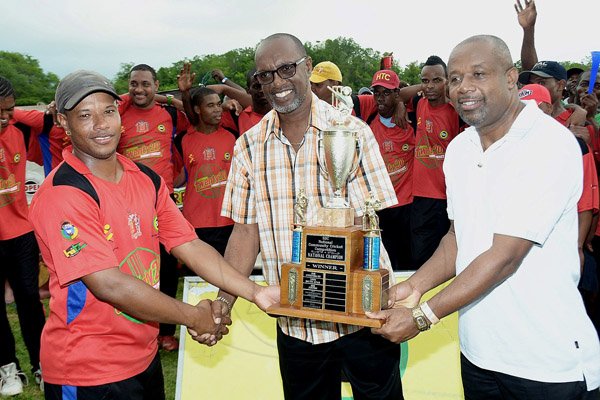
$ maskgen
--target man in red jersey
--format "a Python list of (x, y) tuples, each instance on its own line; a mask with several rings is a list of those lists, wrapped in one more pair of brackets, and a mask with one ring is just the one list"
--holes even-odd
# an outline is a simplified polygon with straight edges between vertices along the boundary
[[(223, 112), (219, 95), (214, 91), (206, 87), (192, 89), (191, 101), (197, 116), (198, 124), (188, 129), (179, 142), (179, 137), (176, 142), (183, 158), (187, 180), (186, 187), (186, 193), (183, 203), (183, 214), (195, 229), (199, 238), (212, 246), (223, 256), (233, 228), (233, 221), (229, 218), (220, 216), (225, 186), (229, 172), (236, 138), (231, 132), (220, 126)], [(191, 88), (185, 84), (190, 80), (179, 78), (179, 87), (181, 91), (186, 91)]]
[(381, 154), (396, 193), (398, 204), (382, 210), (378, 211), (380, 223), (382, 242), (390, 257), (391, 265), (394, 270), (412, 270), (410, 250), (410, 209), (413, 198), (412, 191), (413, 187), (412, 174), (414, 159), (414, 148), (415, 140), (413, 128), (409, 125), (404, 130), (391, 121), (398, 103), (400, 102), (399, 89), (400, 80), (395, 72), (390, 70), (381, 70), (374, 74), (372, 82), (373, 95), (378, 107), (378, 116), (369, 124), (378, 143)]
[(32, 160), (43, 165), (45, 176), (62, 161), (62, 150), (70, 144), (70, 138), (62, 127), (54, 122), (53, 113), (54, 104), (50, 104), (48, 113), (37, 110), (27, 110), (15, 109), (14, 118), (17, 122), (23, 123), (31, 127), (32, 131), (31, 133), (30, 152), (34, 150), (31, 146), (38, 146), (41, 153), (41, 160)]
[[(446, 149), (451, 141), (464, 129), (464, 125), (447, 97), (447, 74), (446, 65), (442, 59), (436, 56), (430, 56), (426, 61), (421, 71), (421, 85), (414, 85), (400, 90), (403, 101), (410, 99), (407, 109), (415, 111), (411, 117), (415, 128), (415, 160), (413, 172), (413, 203), (411, 209), (411, 248), (414, 268), (419, 268), (433, 253), (450, 226), (447, 214), (446, 189), (443, 168)], [(422, 92), (422, 96), (412, 97), (418, 89)]]
[(215, 285), (226, 287), (265, 308), (280, 297), (276, 287), (262, 288), (235, 271), (211, 247), (200, 241), (170, 198), (165, 181), (147, 166), (135, 163), (116, 152), (120, 137), (121, 123), (115, 100), (119, 98), (106, 78), (91, 71), (77, 71), (64, 78), (58, 86), (56, 96), (60, 123), (71, 136), (73, 145), (63, 151), (64, 161), (48, 176), (33, 200), (30, 218), (50, 273), (51, 313), (42, 338), (41, 353), (46, 399), (165, 399), (163, 377), (157, 350), (157, 322), (185, 324), (196, 339), (209, 334), (213, 344), (226, 329), (226, 320), (213, 320), (211, 305), (206, 299), (194, 307), (169, 297), (156, 290), (160, 284), (159, 268), (159, 242), (198, 274)]
[[(39, 250), (31, 225), (28, 220), (28, 206), (24, 189), (27, 153), (23, 133), (12, 123), (15, 104), (15, 93), (11, 83), (6, 79), (0, 76), (0, 257), (2, 261), (0, 268), (0, 298), (4, 301), (4, 283), (7, 279), (13, 289), (22, 335), (30, 357), (31, 371), (40, 379), (39, 364), (40, 338), (45, 319), (38, 292)], [(3, 304), (0, 311), (0, 396), (18, 395), (23, 389), (20, 377), (24, 378), (15, 349), (15, 341), (7, 317), (6, 308)]]
[[(159, 86), (155, 70), (146, 64), (138, 64), (131, 69), (129, 80), (129, 93), (125, 96), (119, 110), (121, 114), (123, 131), (118, 148), (118, 152), (134, 161), (139, 162), (151, 168), (165, 180), (169, 193), (173, 193), (174, 170), (173, 165), (173, 139), (177, 133), (186, 131), (189, 126), (187, 119), (184, 114), (169, 106), (160, 105), (155, 102), (155, 96)], [(161, 247), (161, 291), (172, 297), (176, 296), (178, 283), (177, 260), (168, 254), (165, 249)], [(159, 341), (162, 349), (172, 351), (178, 349), (178, 343), (175, 337), (175, 325), (167, 324), (160, 327)]]

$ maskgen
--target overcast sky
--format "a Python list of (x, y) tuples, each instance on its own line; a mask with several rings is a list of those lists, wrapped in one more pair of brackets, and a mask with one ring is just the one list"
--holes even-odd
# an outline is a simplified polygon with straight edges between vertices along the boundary
[[(391, 50), (402, 67), (412, 61), (422, 62), (433, 53), (447, 60), (453, 47), (462, 40), (474, 34), (495, 34), (506, 41), (515, 60), (519, 59), (522, 31), (518, 24), (513, 0), (418, 0), (414, 1), (298, 0), (294, 1), (256, 0), (103, 0), (99, 1), (77, 0), (18, 0), (3, 4), (2, 17), (2, 50), (19, 52), (37, 59), (45, 72), (55, 72), (60, 78), (76, 69), (93, 69), (113, 79), (121, 63), (146, 63), (158, 68), (196, 55), (219, 54), (235, 48), (254, 47), (261, 39), (275, 32), (287, 32), (298, 36), (300, 40), (314, 42), (341, 36), (353, 38), (358, 44), (382, 52)], [(600, 50), (600, 0), (537, 0), (536, 45), (539, 59), (580, 61), (594, 50)]]

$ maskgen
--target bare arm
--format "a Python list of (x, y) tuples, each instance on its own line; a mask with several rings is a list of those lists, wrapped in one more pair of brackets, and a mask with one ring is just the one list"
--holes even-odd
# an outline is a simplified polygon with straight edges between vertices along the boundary
[(207, 87), (213, 90), (220, 95), (224, 95), (228, 97), (236, 100), (245, 108), (252, 105), (252, 99), (250, 95), (243, 89), (238, 89), (225, 84), (216, 84), (214, 85), (208, 85)]
[(206, 301), (201, 302), (195, 307), (179, 301), (164, 294), (133, 276), (122, 273), (115, 267), (93, 273), (82, 278), (83, 282), (96, 298), (114, 306), (119, 310), (145, 321), (149, 321), (172, 324), (182, 324), (199, 333), (215, 333), (217, 327), (214, 323), (211, 311), (210, 302)]
[[(531, 248), (533, 243), (525, 239), (503, 235), (495, 234), (491, 247), (473, 260), (451, 283), (428, 302), (430, 307), (436, 316), (440, 319), (471, 303), (502, 282), (515, 272)], [(373, 331), (395, 342), (400, 342), (416, 336), (419, 332), (413, 321), (411, 309), (401, 307), (399, 309), (381, 311), (387, 322), (381, 329)], [(415, 287), (417, 292), (422, 293), (430, 288), (432, 279), (422, 281), (416, 276)], [(386, 329), (386, 325), (391, 322), (390, 327)]]
[[(228, 243), (225, 253), (225, 260), (235, 267), (242, 275), (249, 276), (253, 270), (259, 250), (259, 233), (257, 224), (243, 224), (235, 223), (234, 228), (230, 237)], [(221, 290), (218, 295), (225, 298), (233, 305), (237, 297), (228, 292)]]
[[(240, 91), (245, 92), (245, 89), (233, 81), (228, 78), (226, 80), (224, 74), (220, 69), (216, 69), (212, 71), (212, 75), (213, 79), (218, 82), (228, 86), (236, 90)], [(222, 81), (225, 79), (225, 82)]]
[(420, 92), (424, 89), (420, 83), (414, 85), (408, 86), (400, 89), (399, 91), (400, 95), (400, 98), (403, 103), (407, 103), (408, 102)]
[(199, 122), (199, 117), (195, 112), (191, 100), (191, 96), (190, 91), (192, 87), (195, 78), (195, 74), (191, 70), (191, 64), (186, 62), (185, 62), (177, 77), (178, 87), (181, 93), (183, 109), (189, 121), (192, 126), (197, 126)]
[[(187, 265), (194, 272), (210, 283), (228, 292), (246, 299), (257, 304), (260, 308), (264, 310), (273, 303), (279, 300), (277, 292), (277, 298), (273, 302), (270, 296), (274, 293), (273, 289), (268, 289), (260, 286), (248, 279), (248, 274), (244, 275), (234, 268), (212, 247), (199, 239), (191, 241), (172, 249), (171, 253)], [(238, 266), (233, 262), (238, 260), (233, 260), (232, 264)]]
[(523, 30), (523, 40), (521, 50), (521, 58), (522, 70), (530, 70), (538, 61), (537, 53), (535, 48), (534, 31), (537, 14), (536, 8), (534, 0), (524, 0), (524, 5), (521, 4), (521, 0), (517, 0), (514, 6), (518, 16), (518, 21)]

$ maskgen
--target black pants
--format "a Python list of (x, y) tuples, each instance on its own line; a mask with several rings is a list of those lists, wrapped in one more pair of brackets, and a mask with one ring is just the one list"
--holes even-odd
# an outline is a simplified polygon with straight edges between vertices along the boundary
[[(177, 267), (178, 260), (167, 251), (161, 243), (160, 248), (160, 291), (165, 294), (173, 298), (176, 298), (179, 280), (179, 275)], [(161, 324), (159, 326), (159, 335), (164, 336), (171, 336), (175, 334), (176, 326), (172, 324)]]
[(484, 369), (477, 367), (461, 354), (461, 370), (465, 400), (590, 400), (596, 400), (600, 397), (598, 390), (587, 392), (585, 381), (558, 383), (539, 382)]
[(121, 381), (95, 386), (67, 386), (45, 383), (44, 388), (45, 400), (62, 400), (66, 399), (73, 400), (165, 400), (164, 380), (160, 358), (158, 352), (152, 362), (146, 370), (135, 376)]
[(342, 370), (352, 387), (354, 400), (376, 399), (381, 400), (398, 400), (403, 398), (399, 366), (400, 346), (390, 342), (380, 336), (372, 334), (369, 329), (364, 329), (331, 342), (316, 345), (285, 335), (277, 326), (277, 340), (280, 369), (282, 377), (285, 400), (312, 400), (316, 399), (331, 400), (340, 400), (341, 394)]
[(407, 204), (402, 206), (384, 209), (377, 212), (381, 230), (381, 240), (389, 256), (393, 270), (397, 271), (402, 270), (412, 270), (411, 249), (411, 233), (410, 226), (411, 204)]
[(15, 342), (7, 317), (6, 306), (4, 302), (4, 281), (7, 279), (13, 291), (22, 335), (29, 354), (31, 364), (33, 372), (39, 368), (40, 339), (45, 320), (43, 307), (40, 301), (38, 280), (39, 272), (39, 250), (33, 231), (24, 235), (11, 239), (0, 241), (0, 297), (4, 303), (0, 314), (0, 366), (15, 362), (20, 370), (20, 364), (16, 357)]
[(411, 250), (414, 268), (418, 270), (433, 254), (444, 235), (448, 232), (450, 225), (447, 213), (447, 201), (442, 199), (436, 199), (420, 197), (414, 197), (411, 209)]

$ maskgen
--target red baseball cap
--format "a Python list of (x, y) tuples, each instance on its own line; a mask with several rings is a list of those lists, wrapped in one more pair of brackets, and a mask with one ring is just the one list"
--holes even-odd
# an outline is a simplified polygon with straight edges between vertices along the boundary
[(400, 83), (400, 79), (394, 71), (390, 70), (380, 70), (374, 74), (372, 82), (371, 87), (380, 86), (389, 89), (395, 89), (399, 88)]
[(547, 88), (539, 84), (529, 84), (522, 87), (518, 94), (520, 100), (535, 100), (537, 104), (544, 103), (552, 104), (551, 96)]

